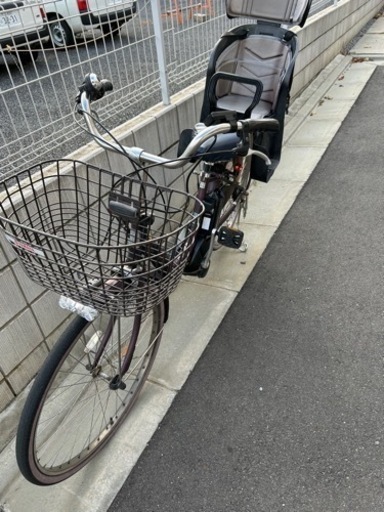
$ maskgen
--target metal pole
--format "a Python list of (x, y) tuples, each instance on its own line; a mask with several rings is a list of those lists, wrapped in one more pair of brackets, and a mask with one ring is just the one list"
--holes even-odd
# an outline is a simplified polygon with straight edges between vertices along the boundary
[(154, 28), (157, 56), (159, 65), (160, 85), (161, 83), (162, 100), (165, 105), (170, 105), (170, 99), (168, 77), (167, 69), (167, 65), (165, 57), (165, 47), (162, 26), (161, 17), (161, 13), (160, 0), (151, 0), (151, 4)]

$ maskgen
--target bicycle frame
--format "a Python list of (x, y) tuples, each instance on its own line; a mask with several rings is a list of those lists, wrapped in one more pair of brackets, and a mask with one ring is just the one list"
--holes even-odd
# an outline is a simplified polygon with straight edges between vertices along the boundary
[[(208, 271), (210, 265), (210, 261), (214, 248), (215, 240), (220, 229), (229, 219), (233, 213), (237, 210), (237, 217), (236, 221), (238, 225), (240, 213), (242, 208), (246, 209), (246, 204), (248, 196), (247, 187), (242, 187), (235, 172), (232, 176), (232, 182), (227, 182), (223, 173), (217, 173), (214, 165), (212, 169), (207, 164), (203, 163), (203, 168), (205, 168), (200, 175), (197, 196), (200, 201), (206, 206), (206, 210), (202, 217), (201, 226), (195, 241), (195, 246), (198, 250), (191, 251), (191, 255), (185, 270), (185, 274), (196, 275), (204, 278)], [(246, 156), (237, 161), (237, 164), (241, 170), (246, 163)], [(228, 195), (222, 193), (224, 188), (228, 188)], [(237, 187), (238, 191), (236, 197), (232, 197)]]
[[(80, 112), (84, 116), (89, 132), (97, 143), (106, 150), (116, 152), (128, 158), (141, 166), (156, 164), (169, 169), (176, 169), (182, 167), (187, 162), (194, 158), (200, 158), (202, 162), (202, 170), (200, 174), (196, 196), (205, 206), (205, 212), (185, 269), (186, 274), (204, 277), (208, 270), (216, 236), (219, 230), (236, 210), (246, 209), (248, 182), (244, 188), (238, 181), (238, 173), (235, 169), (243, 169), (252, 155), (258, 155), (268, 166), (272, 163), (264, 152), (252, 149), (252, 134), (259, 129), (276, 131), (279, 127), (278, 122), (272, 119), (234, 121), (230, 112), (228, 118), (225, 114), (221, 117), (229, 122), (220, 122), (207, 127), (200, 123), (189, 143), (180, 156), (173, 160), (151, 154), (138, 147), (128, 147), (109, 140), (99, 133), (91, 113), (90, 105), (92, 96), (89, 91), (82, 91), (78, 99)], [(218, 136), (236, 131), (234, 136), (227, 139), (220, 139), (219, 154), (212, 158), (216, 161), (204, 158), (204, 143), (208, 142), (208, 153), (215, 147)], [(227, 185), (230, 193), (225, 197), (220, 197), (221, 191)], [(90, 79), (91, 85), (95, 83), (96, 76), (92, 75)], [(231, 176), (231, 180), (227, 181), (226, 175)], [(224, 205), (228, 207), (223, 214)], [(222, 245), (232, 246), (228, 242)], [(237, 187), (239, 192), (234, 196)], [(229, 201), (233, 202), (228, 208)], [(220, 172), (216, 169), (220, 165)]]

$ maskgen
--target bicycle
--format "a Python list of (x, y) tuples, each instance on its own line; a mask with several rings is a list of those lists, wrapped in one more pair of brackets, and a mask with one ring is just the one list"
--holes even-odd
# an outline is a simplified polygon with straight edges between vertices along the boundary
[[(237, 249), (244, 247), (243, 235), (238, 226), (242, 214), (246, 213), (253, 155), (270, 165), (269, 157), (261, 151), (253, 149), (253, 137), (262, 132), (277, 132), (280, 124), (274, 119), (241, 119), (233, 112), (221, 111), (210, 115), (208, 122), (182, 134), (177, 158), (169, 159), (146, 152), (139, 148), (129, 148), (100, 134), (96, 126), (100, 124), (89, 106), (112, 88), (111, 83), (91, 73), (85, 79), (77, 99), (78, 107), (93, 138), (103, 147), (126, 156), (136, 169), (126, 176), (78, 162), (63, 160), (51, 164), (46, 172), (46, 163), (2, 181), (6, 196), (0, 207), (0, 225), (19, 260), (31, 279), (63, 296), (62, 305), (79, 315), (71, 322), (53, 347), (35, 380), (21, 416), (16, 443), (16, 455), (21, 472), (30, 482), (40, 485), (56, 484), (73, 475), (92, 459), (112, 436), (132, 408), (153, 364), (169, 313), (169, 295), (177, 286), (183, 274), (204, 277), (208, 272), (213, 251), (221, 246)], [(191, 164), (187, 172), (187, 191), (157, 185), (150, 167), (157, 165), (170, 169), (177, 169)], [(190, 193), (190, 182), (199, 166), (197, 194)]]

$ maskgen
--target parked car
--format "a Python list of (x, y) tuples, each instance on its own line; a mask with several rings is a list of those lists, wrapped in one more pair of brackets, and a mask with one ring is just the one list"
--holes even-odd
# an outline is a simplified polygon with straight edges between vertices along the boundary
[(83, 35), (85, 31), (100, 29), (104, 35), (116, 33), (124, 23), (131, 19), (136, 12), (137, 7), (136, 0), (55, 0), (51, 2), (44, 2), (44, 9), (46, 13), (52, 45), (57, 48), (61, 48), (75, 44), (75, 35)]
[(49, 40), (44, 8), (34, 0), (18, 0), (12, 1), (0, 0), (0, 48), (2, 57), (10, 53), (15, 55), (22, 64), (36, 60), (39, 52), (36, 48), (41, 48), (41, 44)]

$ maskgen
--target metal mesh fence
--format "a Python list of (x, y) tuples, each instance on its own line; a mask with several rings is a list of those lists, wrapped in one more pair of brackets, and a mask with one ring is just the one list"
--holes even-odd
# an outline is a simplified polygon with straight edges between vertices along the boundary
[[(6, 2), (0, 0), (0, 175), (9, 174), (48, 158), (58, 158), (73, 151), (90, 140), (73, 119), (74, 98), (85, 74), (91, 71), (114, 82), (114, 91), (108, 95), (108, 101), (101, 100), (98, 109), (100, 117), (109, 129), (114, 127), (162, 100), (159, 65), (150, 0), (137, 2), (132, 0), (56, 0), (37, 4), (27, 12), (25, 5), (6, 10), (1, 8)], [(223, 2), (218, 0), (160, 0), (162, 30), (164, 39), (164, 53), (169, 96), (204, 77), (210, 52), (221, 34), (230, 27), (240, 24), (241, 20), (229, 20), (226, 16)], [(334, 1), (313, 0), (312, 13), (334, 3)], [(30, 41), (28, 45), (22, 44), (27, 37)]]

